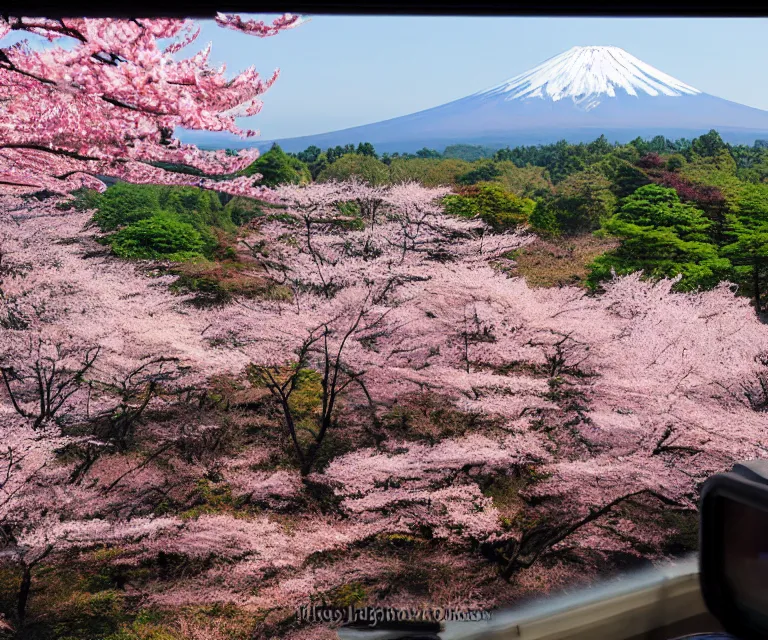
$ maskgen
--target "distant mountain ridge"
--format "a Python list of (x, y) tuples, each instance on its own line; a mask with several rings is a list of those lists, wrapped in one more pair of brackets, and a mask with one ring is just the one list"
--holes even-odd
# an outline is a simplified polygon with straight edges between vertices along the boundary
[[(669, 138), (695, 137), (715, 128), (727, 142), (749, 143), (768, 136), (768, 112), (707, 94), (647, 64), (616, 46), (583, 46), (570, 49), (525, 72), (489, 89), (430, 109), (380, 122), (316, 135), (260, 141), (239, 145), (232, 143), (225, 146), (255, 146), (266, 149), (277, 141), (285, 151), (300, 151), (313, 144), (322, 148), (370, 141), (379, 152), (413, 152), (425, 146), (441, 150), (447, 145), (460, 143), (498, 146), (551, 143), (563, 139), (573, 142), (591, 141), (603, 133), (610, 141), (626, 142), (639, 136), (664, 135)], [(201, 139), (181, 138), (202, 145)], [(212, 137), (208, 143), (217, 144)]]

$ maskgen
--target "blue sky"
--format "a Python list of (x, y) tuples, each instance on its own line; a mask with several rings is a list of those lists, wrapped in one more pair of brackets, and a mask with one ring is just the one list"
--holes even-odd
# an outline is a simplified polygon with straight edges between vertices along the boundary
[(495, 85), (575, 45), (617, 45), (649, 64), (705, 92), (768, 111), (768, 19), (618, 19), (311, 16), (311, 21), (293, 30), (268, 39), (258, 39), (217, 28), (214, 23), (205, 23), (198, 42), (213, 41), (213, 60), (229, 62), (229, 70), (254, 64), (264, 75), (279, 67), (281, 78), (264, 97), (264, 110), (252, 120), (265, 139), (311, 134), (373, 122), (433, 107)]
[(188, 56), (211, 40), (213, 44), (211, 63), (226, 63), (231, 73), (253, 65), (266, 77), (278, 66), (282, 76), (264, 97), (265, 105), (261, 114), (241, 124), (260, 129), (263, 139), (299, 136), (369, 123), (439, 105), (495, 85), (575, 45), (615, 45), (669, 74), (705, 92), (768, 111), (768, 19), (633, 19), (394, 17), (312, 16), (309, 22), (273, 38), (260, 39), (217, 27), (212, 21), (204, 21), (199, 39), (181, 53)]

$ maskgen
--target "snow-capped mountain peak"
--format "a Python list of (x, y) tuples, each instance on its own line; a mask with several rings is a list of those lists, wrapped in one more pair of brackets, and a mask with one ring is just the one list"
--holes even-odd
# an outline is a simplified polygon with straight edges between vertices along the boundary
[(669, 96), (694, 95), (702, 92), (647, 64), (618, 47), (610, 46), (576, 46), (509, 80), (477, 95), (502, 97), (506, 100), (541, 98), (557, 101), (567, 98), (587, 110), (594, 108), (606, 97), (615, 98), (619, 89), (630, 95)]
[[(634, 139), (662, 135), (670, 139), (695, 138), (715, 128), (727, 142), (751, 144), (757, 139), (768, 139), (768, 111), (745, 106), (698, 90), (641, 61), (618, 47), (608, 46), (588, 46), (572, 48), (495, 87), (414, 113), (347, 129), (294, 138), (268, 140), (257, 144), (264, 151), (277, 141), (285, 151), (298, 152), (312, 145), (325, 148), (370, 141), (379, 152), (413, 153), (425, 147), (440, 150), (456, 144), (470, 144), (501, 148), (508, 146), (548, 144), (563, 140), (570, 142), (591, 142), (603, 133), (608, 140), (624, 143)], [(236, 144), (228, 141), (222, 147), (236, 148)]]

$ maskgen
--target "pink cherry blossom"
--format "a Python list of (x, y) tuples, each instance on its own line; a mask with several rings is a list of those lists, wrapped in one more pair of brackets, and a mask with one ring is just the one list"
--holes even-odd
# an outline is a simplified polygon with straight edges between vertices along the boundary
[[(0, 198), (0, 357), (20, 375), (8, 381), (22, 411), (15, 409), (6, 386), (0, 387), (0, 479), (0, 521), (15, 533), (3, 546), (19, 564), (91, 548), (98, 541), (121, 546), (132, 562), (149, 562), (163, 550), (212, 561), (189, 579), (154, 583), (145, 597), (153, 603), (176, 606), (217, 601), (261, 608), (298, 606), (353, 579), (376, 585), (401, 566), (383, 550), (390, 539), (410, 541), (417, 550), (423, 536), (459, 562), (493, 572), (490, 557), (512, 584), (491, 581), (501, 604), (539, 580), (552, 587), (577, 577), (562, 553), (583, 554), (585, 580), (616, 552), (660, 558), (675, 531), (668, 516), (695, 511), (701, 481), (741, 459), (765, 457), (768, 332), (727, 282), (707, 292), (675, 293), (673, 280), (646, 281), (637, 274), (614, 278), (598, 296), (575, 287), (536, 290), (515, 274), (508, 252), (532, 240), (527, 231), (493, 234), (482, 221), (448, 218), (438, 205), (441, 192), (410, 185), (372, 189), (355, 182), (277, 188), (270, 197), (281, 206), (243, 231), (243, 240), (258, 273), (291, 293), (271, 299), (237, 297), (219, 308), (195, 308), (186, 293), (171, 293), (161, 263), (120, 261), (99, 245), (88, 212), (60, 212), (52, 204), (10, 195)], [(298, 460), (280, 397), (253, 372), (271, 372), (277, 384), (298, 367), (325, 381), (338, 362), (336, 409), (305, 408), (300, 428), (315, 429), (327, 417), (328, 438), (306, 469)], [(104, 437), (104, 426), (121, 406), (136, 411), (135, 397), (122, 391), (129, 377), (144, 391), (149, 380), (131, 372), (164, 360), (174, 363), (164, 391), (153, 395), (135, 429), (141, 450)], [(69, 395), (57, 410), (36, 425), (34, 386), (28, 374), (38, 360), (57, 356), (65, 364), (58, 374)], [(91, 347), (99, 353), (81, 381), (66, 374)], [(220, 504), (201, 504), (200, 486), (229, 497)], [(72, 426), (95, 428), (87, 437), (67, 431)], [(409, 603), (416, 597), (402, 592), (391, 597)], [(62, 448), (78, 453), (72, 460), (57, 453)], [(218, 393), (221, 379), (234, 391)]]
[[(269, 192), (253, 186), (253, 177), (218, 180), (162, 170), (148, 163), (155, 162), (176, 163), (190, 166), (210, 175), (230, 175), (248, 166), (259, 154), (251, 149), (229, 157), (224, 151), (206, 152), (170, 138), (175, 128), (230, 132), (248, 138), (257, 132), (238, 129), (235, 118), (255, 115), (263, 106), (259, 98), (277, 79), (278, 71), (264, 81), (252, 67), (228, 80), (224, 70), (209, 67), (210, 45), (194, 56), (177, 60), (173, 56), (194, 42), (200, 30), (187, 20), (150, 19), (143, 20), (74, 18), (59, 20), (12, 17), (0, 22), (0, 37), (11, 31), (23, 31), (54, 40), (67, 40), (75, 46), (32, 49), (26, 41), (1, 49), (0, 76), (0, 132), (0, 187), (3, 193), (21, 193), (47, 190), (61, 195), (80, 187), (104, 188), (97, 176), (110, 176), (133, 182), (195, 185), (237, 195), (266, 198)], [(275, 35), (300, 23), (297, 16), (286, 15), (267, 25), (233, 15), (217, 15), (218, 25), (260, 37)], [(156, 42), (162, 39), (174, 40), (162, 51)]]

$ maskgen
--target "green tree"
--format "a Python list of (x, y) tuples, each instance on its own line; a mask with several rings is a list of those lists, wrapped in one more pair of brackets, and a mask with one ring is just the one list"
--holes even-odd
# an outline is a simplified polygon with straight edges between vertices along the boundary
[(573, 174), (557, 185), (554, 193), (545, 193), (540, 195), (536, 208), (531, 216), (530, 223), (535, 230), (548, 234), (578, 234), (598, 229), (615, 211), (617, 199), (613, 192), (614, 185), (601, 171), (598, 165), (593, 165), (589, 169)]
[(73, 209), (77, 211), (85, 211), (98, 209), (102, 200), (102, 194), (94, 189), (80, 188), (70, 193), (73, 197), (69, 200), (63, 201), (57, 204), (56, 208), (60, 210), (69, 210)]
[(118, 182), (106, 190), (98, 200), (98, 210), (94, 215), (92, 221), (97, 224), (102, 231), (113, 231), (121, 227), (155, 215), (160, 209), (160, 195), (164, 188), (152, 185), (139, 185), (123, 182)]
[(768, 154), (765, 154), (765, 158), (752, 164), (748, 167), (737, 169), (737, 177), (745, 182), (756, 183), (763, 183), (768, 182)]
[(198, 231), (204, 244), (204, 252), (207, 256), (214, 251), (218, 244), (216, 237), (210, 229), (215, 228), (227, 232), (235, 232), (237, 227), (231, 216), (231, 210), (225, 209), (222, 205), (218, 194), (212, 191), (186, 186), (175, 186), (164, 189), (160, 195), (160, 206), (161, 210), (171, 215), (178, 221), (192, 226)]
[(149, 218), (136, 221), (114, 234), (110, 240), (113, 251), (122, 258), (164, 259), (180, 261), (204, 256), (205, 243), (199, 232), (191, 225), (180, 221), (171, 214), (161, 212)]
[(328, 156), (324, 153), (321, 153), (315, 160), (308, 165), (312, 180), (317, 180), (318, 176), (329, 166)]
[(768, 183), (764, 184), (746, 184), (741, 188), (737, 199), (734, 204), (734, 211), (741, 219), (747, 219), (758, 222), (768, 221)]
[(484, 183), (466, 188), (461, 194), (447, 196), (444, 200), (444, 204), (446, 213), (466, 217), (479, 217), (496, 230), (503, 230), (526, 223), (536, 204), (533, 200), (519, 197), (505, 190), (501, 185), (493, 183)]
[(666, 161), (666, 169), (673, 172), (679, 170), (684, 167), (686, 163), (686, 157), (679, 153), (676, 153), (669, 156)]
[(377, 154), (373, 145), (368, 142), (363, 143), (359, 143), (356, 152), (359, 155), (369, 156), (374, 158), (378, 158), (378, 154)]
[(446, 158), (452, 158), (471, 162), (494, 157), (495, 151), (489, 147), (479, 145), (461, 144), (455, 144), (446, 147), (442, 155)]
[(495, 161), (512, 161), (520, 168), (529, 165), (533, 165), (545, 168), (553, 182), (557, 183), (576, 172), (583, 170), (590, 163), (602, 157), (602, 153), (610, 147), (606, 140), (599, 138), (594, 144), (590, 152), (589, 146), (584, 144), (574, 145), (562, 140), (554, 144), (545, 145), (508, 148), (497, 151), (494, 157)]
[(500, 176), (501, 172), (497, 167), (495, 162), (486, 160), (475, 163), (474, 167), (469, 171), (458, 178), (457, 183), (465, 185), (472, 185), (477, 183), (490, 181)]
[(319, 174), (317, 180), (323, 182), (334, 180), (343, 181), (355, 176), (373, 186), (389, 183), (389, 168), (384, 163), (377, 159), (369, 156), (353, 154), (347, 154), (326, 167)]
[(542, 235), (549, 236), (556, 236), (561, 233), (561, 229), (555, 208), (547, 200), (538, 200), (534, 208), (529, 217), (529, 223), (534, 231)]
[(730, 259), (734, 266), (735, 278), (742, 287), (742, 292), (746, 293), (752, 297), (755, 309), (759, 314), (762, 310), (764, 298), (763, 293), (768, 265), (768, 222), (754, 226), (748, 226), (738, 221), (733, 221), (730, 232), (736, 237), (734, 242), (722, 248), (722, 255)]
[(684, 155), (689, 160), (692, 153), (692, 140), (681, 138), (674, 141), (672, 150), (675, 152), (678, 152)]
[(259, 184), (270, 187), (282, 184), (299, 184), (311, 181), (311, 174), (306, 165), (297, 157), (290, 157), (275, 143), (270, 150), (261, 156), (243, 171), (244, 175), (262, 174)]
[(344, 146), (343, 147), (339, 145), (335, 147), (327, 149), (325, 153), (328, 163), (331, 164), (335, 162), (343, 156), (356, 153), (356, 149), (354, 145), (349, 144)]
[(160, 206), (163, 211), (172, 212), (181, 221), (192, 225), (202, 233), (207, 235), (209, 227), (215, 227), (228, 231), (234, 231), (236, 226), (222, 205), (219, 195), (215, 192), (194, 187), (180, 186), (169, 188), (160, 194)]
[(675, 190), (651, 184), (641, 187), (632, 195), (624, 199), (619, 210), (605, 225), (606, 231), (621, 239), (621, 245), (615, 250), (599, 257), (591, 264), (591, 271), (588, 281), (591, 286), (596, 286), (600, 281), (611, 277), (612, 270), (619, 274), (642, 270), (648, 277), (666, 277), (683, 276), (677, 287), (682, 290), (690, 290), (698, 287), (709, 288), (731, 275), (731, 262), (726, 258), (720, 256), (717, 246), (712, 244), (708, 233), (711, 223), (700, 210), (688, 204), (681, 203)]
[(437, 159), (442, 157), (441, 153), (435, 150), (425, 147), (415, 153), (417, 158), (432, 159)]
[(406, 158), (396, 158), (391, 160), (389, 167), (390, 173), (390, 182), (395, 183), (414, 181), (419, 182), (425, 186), (444, 186), (456, 184), (459, 176), (467, 172), (473, 166), (465, 161), (457, 159)]
[(320, 148), (314, 145), (312, 145), (303, 151), (302, 151), (297, 154), (297, 158), (306, 164), (310, 165), (312, 163), (316, 161), (322, 152)]
[(612, 183), (594, 167), (584, 171), (573, 174), (558, 185), (554, 206), (559, 228), (567, 233), (576, 233), (598, 229), (614, 212), (617, 200), (611, 189)]
[(648, 148), (649, 152), (653, 152), (661, 154), (667, 153), (669, 151), (673, 148), (673, 143), (661, 135), (656, 135), (648, 144)]
[(716, 156), (722, 151), (727, 150), (727, 146), (717, 131), (713, 129), (707, 133), (697, 138), (692, 141), (692, 151), (699, 156), (708, 157), (712, 157)]
[(609, 142), (605, 135), (603, 133), (601, 136), (591, 143), (587, 144), (587, 152), (591, 155), (601, 157), (611, 153), (614, 147)]
[(594, 165), (595, 169), (608, 179), (611, 185), (611, 190), (617, 198), (621, 198), (631, 195), (634, 191), (640, 187), (650, 183), (648, 176), (631, 162), (620, 156), (620, 154), (611, 154)]
[(637, 150), (638, 156), (642, 156), (650, 152), (650, 146), (649, 142), (638, 136), (638, 137), (632, 140), (629, 144)]
[(263, 214), (260, 204), (256, 201), (249, 198), (239, 197), (234, 197), (225, 205), (224, 210), (229, 220), (237, 227), (244, 225), (254, 218)]
[(585, 145), (574, 145), (568, 144), (564, 139), (552, 146), (544, 165), (548, 170), (553, 181), (557, 183), (563, 180), (570, 175), (586, 168), (587, 164), (586, 159), (586, 149)]
[(709, 157), (693, 155), (686, 165), (677, 172), (681, 177), (697, 185), (705, 187), (716, 187), (729, 199), (733, 200), (737, 197), (743, 185), (742, 181), (737, 177), (737, 167), (735, 162), (728, 150), (724, 149)]
[(742, 292), (752, 297), (756, 311), (762, 311), (765, 296), (764, 292), (768, 267), (768, 184), (746, 184), (741, 190), (733, 206), (733, 213), (728, 216), (728, 234), (733, 241), (723, 247), (721, 253), (734, 263), (735, 278)]
[(637, 148), (630, 144), (620, 146), (615, 148), (610, 156), (603, 161), (613, 158), (622, 160), (632, 165), (633, 165), (640, 159), (641, 155), (637, 149)]
[(552, 183), (545, 168), (531, 165), (520, 167), (510, 161), (500, 161), (495, 164), (500, 174), (493, 180), (503, 185), (505, 189), (512, 192), (521, 197), (533, 197), (552, 192)]

